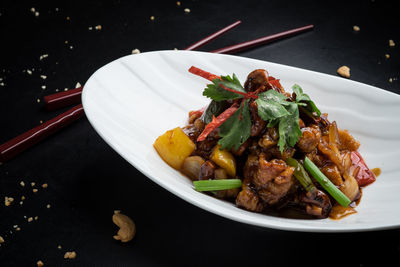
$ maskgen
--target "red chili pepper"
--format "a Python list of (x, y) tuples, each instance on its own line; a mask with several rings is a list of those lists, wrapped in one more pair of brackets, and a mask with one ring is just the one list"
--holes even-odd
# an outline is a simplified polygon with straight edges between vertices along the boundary
[[(197, 75), (206, 79), (212, 81), (217, 78), (220, 79), (220, 78), (221, 77), (216, 75), (200, 69), (196, 67), (192, 66), (189, 68), (189, 72), (193, 74)], [(257, 99), (258, 97), (254, 92), (246, 93), (234, 90), (226, 87), (222, 85), (220, 85), (220, 87), (228, 91), (238, 94), (243, 95), (244, 98), (247, 99), (254, 98), (252, 99)]]
[(282, 90), (283, 88), (281, 84), (280, 85), (280, 80), (275, 78), (271, 76), (268, 77), (268, 82), (274, 87), (276, 87)]
[(355, 178), (359, 185), (360, 186), (365, 186), (372, 183), (376, 180), (375, 176), (372, 171), (368, 168), (365, 162), (362, 157), (358, 151), (353, 151), (351, 154), (352, 165), (351, 169), (353, 170), (357, 168), (359, 168), (359, 170)]
[(193, 66), (192, 65), (189, 69), (189, 72), (193, 74), (197, 75), (211, 81), (217, 78), (220, 79), (220, 76), (218, 76), (214, 74), (208, 72)]
[(234, 104), (223, 112), (217, 117), (213, 116), (213, 117), (212, 121), (208, 124), (207, 125), (203, 131), (199, 136), (196, 141), (204, 141), (208, 135), (220, 126), (228, 119), (237, 111), (239, 107), (235, 102)]

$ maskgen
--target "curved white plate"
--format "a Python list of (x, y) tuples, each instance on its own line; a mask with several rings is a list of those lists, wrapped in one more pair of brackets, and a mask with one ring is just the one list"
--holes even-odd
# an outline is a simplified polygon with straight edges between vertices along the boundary
[[(123, 57), (108, 64), (94, 73), (84, 87), (82, 101), (87, 117), (95, 129), (107, 143), (136, 168), (159, 185), (192, 204), (219, 215), (241, 222), (266, 227), (288, 230), (316, 232), (334, 232), (361, 231), (392, 228), (400, 226), (400, 116), (400, 96), (374, 87), (338, 77), (268, 62), (235, 56), (185, 51), (158, 51)], [(167, 130), (186, 124), (188, 111), (199, 109), (210, 101), (201, 95), (207, 81), (191, 74), (186, 70), (193, 65), (216, 74), (236, 74), (243, 83), (248, 73), (257, 68), (267, 69), (271, 75), (281, 79), (282, 84), (289, 92), (293, 83), (298, 83), (312, 98), (323, 112), (328, 112), (330, 120), (336, 120), (340, 128), (348, 129), (362, 144), (360, 150), (370, 168), (379, 167), (383, 170), (375, 183), (363, 190), (363, 198), (357, 209), (358, 213), (337, 221), (329, 219), (315, 220), (286, 219), (245, 211), (232, 204), (195, 191), (189, 180), (163, 162), (154, 149), (152, 144), (156, 138)]]

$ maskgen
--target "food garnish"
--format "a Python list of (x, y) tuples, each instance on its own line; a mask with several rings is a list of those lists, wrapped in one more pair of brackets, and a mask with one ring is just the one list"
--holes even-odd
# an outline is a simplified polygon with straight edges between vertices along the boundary
[[(267, 121), (269, 126), (279, 125), (279, 132), (280, 138), (278, 144), (281, 153), (287, 147), (293, 147), (297, 142), (301, 134), (299, 123), (299, 106), (303, 106), (307, 110), (311, 112), (315, 112), (318, 117), (321, 114), (319, 110), (307, 94), (303, 93), (302, 88), (297, 84), (292, 87), (294, 93), (296, 97), (294, 101), (289, 101), (288, 97), (274, 90), (258, 93), (246, 92), (235, 74), (228, 76), (218, 76), (192, 66), (188, 71), (194, 74), (200, 76), (213, 82), (213, 84), (208, 84), (204, 90), (203, 95), (217, 102), (229, 100), (243, 99), (238, 107), (236, 102), (228, 109), (210, 122), (197, 141), (203, 141), (212, 131), (221, 126), (220, 131), (221, 138), (219, 142), (221, 149), (232, 148), (236, 149), (246, 141), (250, 136), (251, 120), (250, 122), (249, 99), (255, 99), (258, 107), (258, 114), (263, 120)], [(271, 80), (276, 84), (280, 80)]]

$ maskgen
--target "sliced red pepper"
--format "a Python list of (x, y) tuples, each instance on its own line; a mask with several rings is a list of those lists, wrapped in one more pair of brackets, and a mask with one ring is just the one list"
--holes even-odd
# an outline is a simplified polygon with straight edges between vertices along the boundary
[(228, 119), (238, 110), (239, 106), (235, 103), (234, 104), (223, 112), (217, 117), (213, 116), (213, 117), (212, 121), (208, 124), (207, 125), (203, 131), (199, 136), (196, 141), (204, 141), (208, 135), (220, 126)]
[(358, 168), (359, 168), (358, 172), (355, 178), (358, 183), (359, 186), (365, 186), (372, 183), (376, 180), (375, 176), (372, 171), (368, 168), (365, 162), (362, 157), (358, 151), (352, 151), (351, 154), (352, 165), (351, 170), (352, 171)]
[(278, 88), (282, 90), (283, 88), (281, 84), (280, 83), (280, 79), (277, 79), (271, 76), (268, 77), (268, 82), (273, 86)]
[[(193, 66), (191, 66), (188, 71), (193, 74), (197, 75), (206, 79), (212, 81), (217, 78), (221, 80), (220, 76), (218, 76), (214, 74), (208, 72)], [(243, 97), (247, 99), (251, 98), (256, 99), (259, 97), (252, 92), (248, 93), (240, 92), (226, 87), (221, 84), (220, 87), (228, 91), (238, 94), (243, 95)]]
[(212, 81), (217, 78), (220, 79), (220, 76), (218, 76), (209, 72), (203, 70), (193, 66), (192, 65), (189, 69), (189, 72), (193, 74), (197, 75), (206, 79)]

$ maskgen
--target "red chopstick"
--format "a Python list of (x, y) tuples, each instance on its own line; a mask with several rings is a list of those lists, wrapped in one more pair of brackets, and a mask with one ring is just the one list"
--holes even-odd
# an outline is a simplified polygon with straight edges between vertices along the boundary
[(213, 40), (226, 32), (238, 26), (242, 22), (239, 20), (218, 31), (206, 37), (184, 49), (182, 50), (193, 50), (197, 49)]
[(226, 47), (211, 51), (211, 53), (234, 53), (257, 46), (275, 41), (281, 39), (293, 36), (294, 35), (313, 29), (314, 25), (309, 25), (305, 26), (286, 31), (267, 36), (263, 37), (253, 40), (241, 43)]
[[(303, 32), (313, 29), (314, 25), (305, 26), (278, 33), (253, 40), (218, 49), (210, 52), (215, 53), (233, 53), (245, 50), (257, 46), (275, 41), (281, 39), (296, 35)], [(50, 95), (44, 97), (45, 106), (47, 110), (52, 110), (70, 105), (76, 103), (80, 103), (81, 99), (80, 100), (82, 89), (82, 87)], [(236, 21), (236, 22), (199, 41), (184, 49), (185, 50), (193, 50), (209, 42), (222, 34), (235, 27), (241, 23), (241, 21)]]
[[(83, 116), (84, 113), (82, 105), (80, 104), (50, 120), (24, 133), (5, 143), (0, 146), (0, 162), (6, 161), (20, 153), (36, 143)], [(234, 53), (263, 44), (269, 43), (277, 40), (295, 35), (313, 28), (313, 25), (308, 25), (303, 27), (298, 28), (260, 38), (250, 41), (211, 51), (213, 53)], [(50, 95), (44, 97), (45, 107), (49, 110), (53, 110), (73, 104), (81, 102), (82, 87)], [(193, 50), (202, 46), (211, 41), (217, 37), (239, 25), (242, 21), (237, 21), (232, 24), (214, 33), (184, 49), (185, 50)]]
[(81, 104), (74, 107), (52, 119), (16, 137), (1, 145), (0, 146), (0, 162), (4, 162), (12, 158), (28, 148), (33, 145), (64, 127), (73, 122), (84, 115), (83, 105)]
[(45, 96), (44, 97), (45, 106), (47, 110), (55, 110), (73, 104), (82, 102), (81, 101), (82, 86), (78, 88), (74, 89), (57, 93)]

